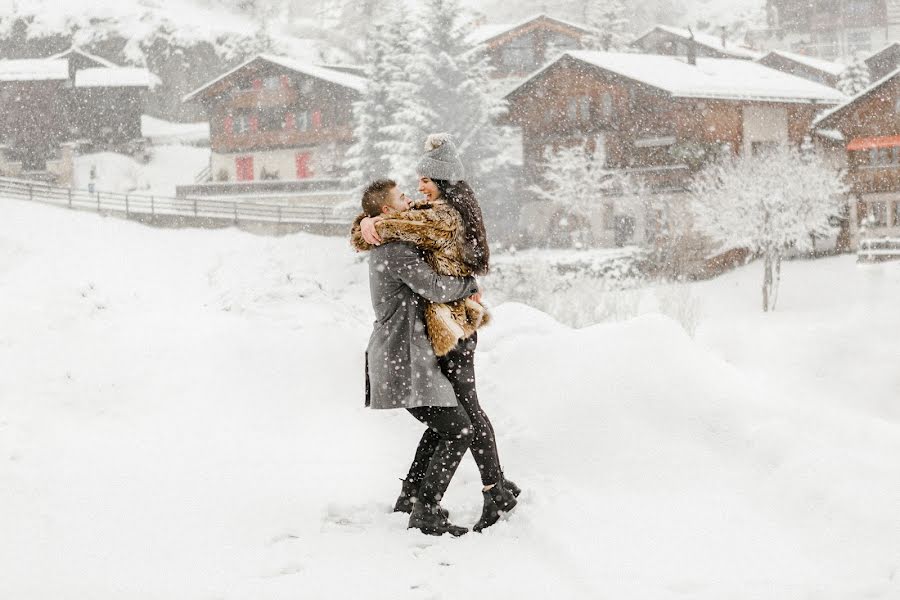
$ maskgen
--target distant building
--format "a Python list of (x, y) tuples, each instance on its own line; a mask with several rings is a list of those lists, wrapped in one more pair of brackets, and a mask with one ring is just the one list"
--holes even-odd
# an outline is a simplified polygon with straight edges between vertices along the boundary
[(839, 60), (849, 63), (858, 54), (868, 54), (896, 39), (900, 39), (900, 0), (767, 0), (767, 29), (757, 33), (758, 42), (768, 47), (805, 54), (829, 60)]
[(202, 103), (209, 117), (211, 150), (210, 178), (214, 182), (250, 182), (264, 180), (294, 181), (312, 179), (336, 180), (342, 176), (341, 161), (353, 139), (352, 105), (364, 90), (365, 80), (354, 74), (270, 55), (259, 55), (188, 94), (183, 101)]
[(147, 91), (159, 83), (159, 79), (145, 69), (119, 67), (111, 62), (74, 48), (66, 52), (45, 59), (0, 60), (0, 141), (4, 149), (0, 174), (33, 175), (66, 183), (58, 165), (60, 160), (71, 160), (75, 147), (91, 150), (122, 150), (141, 140), (141, 118)]
[(645, 33), (639, 36), (632, 42), (631, 46), (646, 54), (653, 54), (679, 56), (686, 56), (693, 42), (697, 56), (711, 58), (757, 59), (761, 55), (757, 51), (731, 40), (724, 36), (717, 36), (664, 25), (658, 25)]
[(785, 51), (776, 50), (768, 53), (756, 61), (765, 66), (812, 81), (836, 88), (841, 75), (846, 69), (846, 65), (839, 63)]
[[(854, 249), (858, 247), (861, 240), (868, 238), (889, 238), (900, 239), (900, 67), (892, 73), (882, 78), (862, 93), (826, 113), (816, 121), (816, 127), (826, 131), (835, 131), (846, 153), (852, 194), (856, 201), (850, 215), (851, 242)], [(896, 255), (900, 256), (900, 246)]]
[(892, 42), (865, 59), (872, 81), (876, 81), (881, 79), (900, 67), (900, 42)]
[(468, 39), (475, 51), (485, 52), (489, 56), (494, 78), (503, 79), (521, 77), (532, 73), (563, 52), (581, 48), (582, 38), (590, 31), (581, 26), (545, 15), (541, 14), (529, 18), (517, 24), (498, 24), (486, 25), (476, 28)]
[[(629, 174), (649, 192), (675, 198), (682, 196), (694, 173), (706, 162), (726, 153), (752, 153), (783, 143), (800, 145), (817, 113), (842, 101), (845, 97), (834, 89), (742, 59), (697, 58), (694, 65), (684, 57), (657, 55), (572, 51), (564, 55), (508, 94), (510, 121), (522, 129), (525, 181), (532, 185), (542, 183), (544, 153), (567, 145), (586, 144), (606, 158), (606, 168)], [(662, 213), (647, 213), (646, 198), (622, 204), (598, 191), (598, 210), (592, 225), (599, 245), (645, 244), (652, 247), (660, 242), (666, 218)], [(535, 201), (529, 210), (523, 210), (523, 227), (533, 228), (553, 217), (548, 208)], [(690, 260), (701, 261), (709, 257), (695, 256)], [(670, 205), (685, 205), (676, 199)]]

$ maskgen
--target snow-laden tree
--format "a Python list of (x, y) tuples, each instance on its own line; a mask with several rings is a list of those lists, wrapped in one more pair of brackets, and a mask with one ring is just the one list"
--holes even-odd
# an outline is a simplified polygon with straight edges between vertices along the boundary
[(621, 187), (624, 178), (606, 167), (606, 158), (603, 148), (589, 142), (582, 144), (556, 149), (545, 149), (542, 166), (542, 183), (529, 188), (537, 197), (555, 204), (560, 208), (559, 217), (563, 222), (550, 224), (552, 229), (569, 233), (573, 247), (582, 248), (589, 246), (592, 238), (591, 220), (604, 204), (613, 200), (604, 198), (604, 193)]
[(854, 96), (868, 88), (871, 83), (871, 76), (866, 63), (862, 55), (857, 55), (853, 62), (842, 72), (839, 78), (837, 86), (840, 91), (848, 96)]
[(820, 156), (784, 146), (765, 153), (726, 158), (707, 167), (695, 180), (692, 187), (692, 211), (696, 230), (724, 249), (746, 248), (754, 255), (763, 257), (764, 275), (762, 289), (763, 311), (775, 310), (782, 258), (786, 250), (792, 247), (800, 251), (811, 250), (812, 236), (830, 233), (833, 229), (830, 219), (840, 214), (846, 188), (840, 173), (830, 168)]
[(629, 11), (625, 3), (621, 0), (602, 0), (586, 2), (582, 10), (583, 23), (591, 32), (582, 39), (583, 49), (602, 51), (618, 51), (626, 48), (631, 38), (629, 16)]
[(365, 71), (368, 80), (366, 89), (361, 99), (354, 103), (354, 142), (347, 154), (347, 184), (355, 188), (362, 186), (376, 178), (392, 176), (407, 184), (412, 182), (414, 162), (421, 151), (422, 131), (422, 116), (410, 108), (416, 91), (408, 73), (413, 45), (409, 38), (410, 21), (405, 12), (398, 11), (387, 15), (384, 21), (372, 26), (367, 44)]
[(471, 27), (457, 0), (426, 0), (417, 17), (419, 39), (407, 74), (416, 89), (407, 110), (397, 119), (402, 123), (422, 127), (420, 146), (428, 133), (446, 131), (454, 136), (466, 170), (466, 178), (480, 196), (496, 199), (508, 191), (508, 169), (513, 160), (503, 129), (496, 124), (498, 118), (505, 114), (507, 106), (490, 77), (489, 58), (483, 53), (474, 51), (467, 40)]

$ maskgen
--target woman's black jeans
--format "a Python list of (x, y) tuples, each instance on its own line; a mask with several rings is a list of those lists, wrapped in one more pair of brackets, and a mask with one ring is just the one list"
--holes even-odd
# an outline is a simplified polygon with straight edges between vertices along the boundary
[[(464, 410), (471, 424), (470, 429), (471, 444), (469, 446), (480, 472), (482, 484), (486, 486), (500, 482), (501, 470), (493, 427), (488, 417), (480, 406), (477, 395), (475, 377), (474, 358), (477, 341), (477, 333), (459, 342), (456, 347), (446, 355), (438, 358), (440, 368), (453, 386), (459, 405)], [(420, 441), (406, 480), (414, 484), (422, 482), (426, 478), (426, 474), (443, 438), (440, 430), (429, 426)]]

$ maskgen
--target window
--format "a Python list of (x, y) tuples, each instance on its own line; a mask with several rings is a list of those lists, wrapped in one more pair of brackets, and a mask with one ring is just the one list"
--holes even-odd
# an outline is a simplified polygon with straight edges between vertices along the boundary
[(613, 116), (613, 100), (611, 94), (607, 93), (604, 93), (601, 98), (601, 109), (603, 117), (609, 118)]
[(868, 162), (869, 166), (881, 167), (900, 166), (900, 147), (894, 147), (892, 148), (873, 148), (869, 150), (868, 157)]
[(893, 226), (897, 227), (900, 226), (900, 200), (898, 200), (893, 202)]
[(236, 116), (233, 121), (233, 132), (236, 134), (241, 134), (249, 132), (251, 128), (249, 115), (245, 113)]
[(261, 131), (278, 131), (283, 129), (284, 123), (284, 113), (280, 110), (265, 110), (261, 112), (259, 120), (259, 127)]
[(868, 203), (869, 213), (868, 218), (869, 224), (877, 226), (887, 226), (887, 205), (885, 201), (873, 201)]
[(567, 120), (572, 123), (584, 124), (589, 122), (591, 117), (591, 100), (589, 96), (585, 95), (569, 98), (567, 106)]
[(871, 52), (871, 35), (869, 31), (851, 31), (847, 33), (848, 49), (849, 54), (854, 54), (858, 52)]
[(269, 76), (264, 79), (263, 83), (263, 87), (268, 90), (276, 90), (281, 88), (281, 77), (277, 76)]
[(820, 31), (815, 33), (815, 44), (818, 50), (819, 56), (826, 59), (833, 59), (838, 57), (839, 52), (838, 37), (836, 31)]

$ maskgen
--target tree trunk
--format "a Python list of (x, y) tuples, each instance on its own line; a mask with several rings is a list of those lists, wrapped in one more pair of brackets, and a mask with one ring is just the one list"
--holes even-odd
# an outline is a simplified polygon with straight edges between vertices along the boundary
[(773, 274), (773, 263), (771, 253), (767, 248), (764, 253), (764, 278), (762, 287), (763, 303), (763, 311), (768, 313), (769, 309), (770, 294), (772, 290)]
[(776, 255), (775, 260), (775, 267), (774, 280), (772, 290), (771, 310), (775, 311), (778, 295), (780, 288), (781, 269), (782, 257), (782, 252), (779, 250)]

